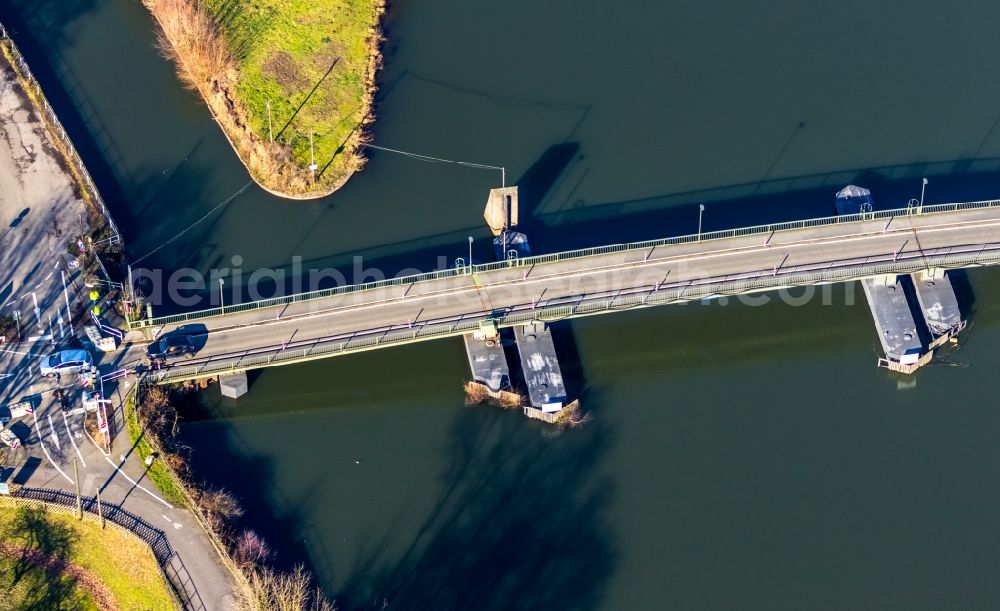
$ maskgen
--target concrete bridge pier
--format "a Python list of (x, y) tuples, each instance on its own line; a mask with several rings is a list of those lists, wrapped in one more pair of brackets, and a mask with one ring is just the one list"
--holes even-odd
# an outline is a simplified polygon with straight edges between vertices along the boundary
[(220, 375), (219, 378), (220, 389), (222, 396), (233, 399), (237, 399), (248, 393), (248, 378), (246, 372), (241, 372), (237, 373)]

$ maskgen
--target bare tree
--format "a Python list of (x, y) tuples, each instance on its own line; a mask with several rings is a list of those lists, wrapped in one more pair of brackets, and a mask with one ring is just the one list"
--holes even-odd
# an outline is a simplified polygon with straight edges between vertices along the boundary
[(141, 408), (139, 412), (140, 423), (149, 433), (155, 437), (157, 442), (162, 445), (165, 440), (172, 439), (176, 434), (179, 421), (179, 414), (176, 408), (171, 402), (169, 393), (166, 389), (156, 386), (145, 388), (139, 404)]
[(242, 591), (238, 603), (238, 611), (335, 611), (336, 607), (327, 598), (321, 589), (313, 586), (311, 574), (298, 564), (290, 573), (279, 573), (268, 567), (260, 567), (247, 571), (248, 588)]
[(246, 570), (252, 569), (257, 565), (263, 564), (271, 555), (271, 550), (268, 544), (255, 532), (251, 530), (244, 530), (237, 539), (233, 549), (232, 555), (235, 562)]
[(196, 498), (196, 502), (208, 521), (210, 528), (217, 533), (223, 533), (238, 518), (243, 515), (243, 510), (235, 497), (226, 490), (219, 488), (210, 488), (199, 493)]

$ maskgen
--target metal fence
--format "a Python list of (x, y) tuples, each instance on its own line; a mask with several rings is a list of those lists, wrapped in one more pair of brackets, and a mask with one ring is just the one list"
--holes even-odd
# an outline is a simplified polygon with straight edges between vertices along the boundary
[(623, 243), (522, 258), (399, 277), (380, 281), (308, 292), (233, 305), (140, 320), (130, 324), (130, 328), (141, 328), (196, 321), (301, 302), (395, 286), (403, 286), (445, 278), (470, 275), (508, 268), (521, 268), (629, 251), (647, 251), (655, 247), (713, 241), (753, 235), (762, 235), (832, 225), (854, 224), (882, 219), (1000, 207), (1000, 199), (982, 201), (916, 206), (848, 215), (825, 217), (754, 226), (638, 242)]
[(156, 384), (172, 383), (261, 368), (295, 363), (376, 349), (456, 336), (478, 330), (482, 322), (492, 319), (499, 327), (510, 327), (534, 321), (552, 321), (717, 297), (752, 293), (790, 287), (847, 282), (878, 275), (911, 273), (934, 267), (946, 269), (1000, 264), (1000, 242), (971, 253), (942, 254), (913, 256), (893, 262), (832, 265), (823, 270), (777, 272), (762, 270), (752, 277), (667, 287), (642, 287), (624, 295), (619, 293), (592, 298), (581, 298), (575, 303), (539, 306), (507, 312), (499, 316), (482, 315), (456, 320), (424, 323), (412, 328), (385, 328), (354, 334), (348, 337), (320, 338), (306, 346), (289, 349), (275, 347), (254, 353), (218, 358), (200, 363), (147, 372), (143, 381)]
[(122, 243), (121, 234), (95, 184), (67, 133), (45, 96), (41, 87), (14, 41), (10, 38), (6, 27), (0, 22), (0, 40), (3, 44), (4, 51), (31, 89), (27, 93), (37, 101), (43, 114), (43, 119), (50, 127), (49, 131), (53, 137), (59, 140), (68, 157), (67, 161), (81, 180), (81, 188), (100, 210), (112, 233), (111, 242)]

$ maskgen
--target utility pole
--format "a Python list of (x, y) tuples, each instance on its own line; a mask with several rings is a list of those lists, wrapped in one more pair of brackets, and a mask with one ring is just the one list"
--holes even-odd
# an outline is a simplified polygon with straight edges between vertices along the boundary
[(74, 457), (73, 460), (76, 495), (77, 517), (82, 520), (82, 509), (80, 485), (78, 466), (77, 458)]
[(315, 162), (313, 140), (313, 136), (314, 134), (311, 130), (310, 135), (310, 142), (311, 162), (309, 168), (312, 174), (312, 178), (314, 182), (316, 177), (315, 172), (318, 167)]
[(272, 128), (272, 118), (271, 103), (269, 99), (266, 104), (267, 108), (268, 116), (268, 120), (269, 138), (271, 143), (273, 144), (274, 140)]
[(100, 488), (96, 488), (96, 495), (97, 509), (100, 520), (102, 530), (105, 528), (105, 520), (103, 514), (101, 501), (100, 494)]

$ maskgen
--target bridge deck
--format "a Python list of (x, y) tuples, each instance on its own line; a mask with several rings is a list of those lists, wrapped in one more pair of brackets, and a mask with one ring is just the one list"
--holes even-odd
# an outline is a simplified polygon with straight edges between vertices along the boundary
[[(154, 381), (180, 381), (235, 370), (276, 365), (454, 335), (474, 330), (482, 319), (494, 317), (501, 326), (512, 326), (536, 319), (565, 318), (700, 298), (713, 295), (743, 293), (799, 285), (847, 281), (887, 273), (908, 273), (931, 267), (967, 267), (1000, 263), (1000, 206), (978, 208), (862, 220), (724, 238), (640, 248), (624, 248), (587, 256), (510, 266), (479, 266), (474, 273), (463, 273), (401, 285), (375, 288), (197, 320), (209, 332), (206, 345), (192, 362), (183, 361), (154, 374)], [(182, 331), (189, 320), (163, 326), (162, 333)], [(124, 361), (142, 358), (137, 345)]]

